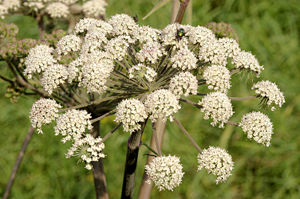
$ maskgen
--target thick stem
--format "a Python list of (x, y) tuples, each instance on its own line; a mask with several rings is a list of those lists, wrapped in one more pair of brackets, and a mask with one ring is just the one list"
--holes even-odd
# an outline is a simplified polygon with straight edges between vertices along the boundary
[(130, 136), (128, 140), (127, 151), (126, 158), (124, 175), (123, 180), (122, 192), (121, 199), (131, 199), (133, 198), (133, 194), (135, 182), (135, 175), (137, 164), (139, 149), (141, 141), (141, 136), (143, 132), (146, 125), (147, 120), (143, 125), (141, 130), (133, 132)]
[(180, 6), (175, 22), (179, 23), (183, 23), (182, 22), (184, 15), (186, 9), (188, 5), (190, 0), (181, 0)]
[(23, 158), (28, 145), (32, 137), (34, 130), (33, 126), (32, 128), (31, 126), (24, 141), (14, 166), (8, 182), (3, 196), (3, 199), (7, 199), (8, 198), (12, 187), (18, 170), (22, 161)]
[[(147, 179), (148, 181), (148, 175), (144, 171), (143, 180), (140, 189), (138, 197), (138, 199), (149, 199), (151, 195), (152, 187), (153, 186), (151, 182), (151, 184), (146, 183)], [(158, 144), (160, 148), (161, 149), (163, 141), (163, 138), (165, 130), (165, 122), (159, 119), (152, 127), (153, 129), (153, 133), (157, 135), (158, 143)], [(156, 139), (154, 135), (152, 135), (152, 137), (150, 147), (156, 151), (158, 151), (158, 147), (157, 149), (155, 138)], [(149, 155), (147, 160), (147, 164), (149, 164), (153, 159), (155, 154), (150, 151), (149, 150)]]
[[(100, 160), (96, 162), (92, 162), (93, 168), (94, 183), (95, 187), (96, 195), (96, 199), (107, 199), (109, 198), (107, 190), (107, 186), (106, 179), (104, 171), (104, 168), (103, 163), (101, 158)], [(98, 121), (94, 123), (93, 124), (92, 136), (96, 137), (100, 136), (100, 122)]]

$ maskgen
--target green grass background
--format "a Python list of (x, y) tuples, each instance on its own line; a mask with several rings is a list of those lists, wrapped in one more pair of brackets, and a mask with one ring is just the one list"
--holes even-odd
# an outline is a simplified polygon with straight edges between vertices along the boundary
[[(168, 123), (163, 148), (164, 154), (173, 154), (181, 157), (185, 174), (182, 185), (173, 191), (158, 192), (155, 188), (151, 198), (193, 199), (220, 198), (228, 199), (237, 198), (265, 199), (270, 198), (279, 199), (283, 198), (294, 199), (300, 199), (300, 105), (300, 91), (299, 87), (300, 79), (300, 44), (299, 40), (300, 22), (300, 0), (193, 0), (193, 25), (204, 25), (211, 21), (231, 23), (239, 35), (240, 45), (243, 49), (252, 51), (265, 68), (262, 78), (277, 82), (286, 97), (286, 103), (283, 108), (274, 112), (261, 110), (268, 113), (274, 125), (274, 133), (271, 146), (267, 148), (247, 139), (241, 129), (229, 126), (222, 129), (211, 127), (208, 122), (203, 120), (200, 111), (185, 105), (177, 116), (202, 148), (206, 148), (210, 145), (225, 147), (232, 154), (235, 166), (232, 176), (224, 183), (216, 185), (213, 176), (209, 175), (204, 171), (197, 172), (197, 152), (173, 123)], [(18, 199), (79, 199), (95, 197), (92, 174), (84, 168), (83, 164), (78, 164), (76, 158), (68, 159), (64, 156), (69, 146), (60, 143), (60, 137), (55, 137), (51, 126), (45, 129), (44, 135), (34, 134), (17, 177), (12, 191), (11, 198)], [(28, 114), (34, 100), (28, 97), (24, 97), (16, 104), (11, 104), (8, 99), (3, 97), (6, 84), (0, 81), (0, 195), (2, 195), (16, 157), (29, 126)], [(105, 151), (107, 156), (104, 160), (109, 192), (111, 199), (120, 198), (122, 184), (123, 164), (125, 160), (126, 146), (128, 135), (119, 131), (107, 141)], [(150, 0), (110, 0), (107, 12), (108, 16), (118, 13), (126, 13), (130, 15), (137, 15), (141, 18), (151, 9), (155, 2)], [(12, 16), (5, 21), (17, 23), (20, 28), (19, 38), (37, 37), (37, 27), (30, 18)], [(141, 23), (160, 28), (168, 24), (172, 6), (168, 5)], [(233, 79), (233, 88), (230, 92), (230, 96), (246, 96), (251, 94), (250, 88), (253, 82), (235, 75)], [(236, 114), (231, 120), (238, 121), (243, 114), (255, 110), (260, 110), (258, 100), (233, 103)], [(135, 198), (142, 178), (143, 169), (146, 159), (146, 150), (142, 147), (139, 158), (136, 180)], [(102, 121), (102, 130), (105, 134), (115, 125), (111, 117)], [(151, 133), (149, 127), (143, 137), (144, 142), (150, 140)]]

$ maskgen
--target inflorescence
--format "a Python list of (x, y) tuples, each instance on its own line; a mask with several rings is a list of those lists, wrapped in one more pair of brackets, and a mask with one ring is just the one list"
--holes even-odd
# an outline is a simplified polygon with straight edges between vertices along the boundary
[[(96, 161), (105, 156), (103, 152), (104, 146), (100, 137), (91, 135), (92, 123), (107, 115), (115, 114), (115, 121), (122, 124), (125, 132), (134, 133), (142, 129), (142, 124), (146, 122), (148, 117), (153, 123), (160, 119), (173, 121), (174, 116), (181, 108), (181, 102), (186, 102), (200, 109), (205, 120), (210, 120), (211, 125), (222, 128), (227, 124), (234, 113), (231, 98), (226, 95), (231, 87), (230, 76), (241, 71), (252, 72), (258, 76), (264, 68), (258, 62), (254, 55), (241, 49), (235, 40), (228, 38), (217, 38), (211, 30), (201, 26), (193, 27), (189, 25), (171, 24), (161, 30), (139, 25), (130, 16), (123, 14), (112, 16), (106, 21), (86, 18), (79, 21), (71, 34), (65, 36), (57, 43), (57, 47), (42, 45), (38, 45), (30, 50), (29, 54), (25, 61), (24, 73), (31, 81), (40, 82), (40, 86), (48, 99), (41, 99), (33, 105), (30, 117), (33, 126), (40, 130), (42, 125), (56, 120), (55, 134), (63, 136), (62, 142), (71, 141), (73, 144), (66, 157), (78, 155), (86, 164), (86, 168), (91, 169), (91, 162)], [(146, 166), (146, 171), (151, 181), (161, 190), (167, 189), (171, 190), (180, 184), (183, 176), (182, 166), (176, 156), (159, 156), (154, 158), (152, 162)], [(199, 170), (204, 169), (217, 176), (217, 183), (226, 180), (231, 174), (233, 163), (231, 156), (223, 149), (212, 147), (201, 151), (198, 157)], [(273, 132), (272, 124), (267, 116), (259, 112), (253, 112), (243, 116), (242, 121), (236, 124), (246, 132), (248, 138), (268, 146)], [(283, 95), (274, 83), (267, 81), (260, 81), (253, 86), (257, 97), (269, 98), (267, 104), (282, 106), (284, 99)], [(94, 6), (97, 2), (93, 0), (83, 8), (91, 7), (90, 14), (95, 13)], [(184, 98), (191, 95), (199, 98), (197, 104)], [(205, 90), (213, 90), (209, 93), (200, 93)], [(74, 1), (60, 1), (66, 4)], [(179, 35), (178, 30), (185, 33)]]

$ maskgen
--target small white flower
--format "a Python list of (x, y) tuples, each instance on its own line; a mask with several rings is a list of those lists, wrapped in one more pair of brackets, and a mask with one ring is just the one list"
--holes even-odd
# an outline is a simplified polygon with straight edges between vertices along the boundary
[(46, 91), (51, 95), (54, 89), (55, 89), (59, 86), (58, 85), (65, 83), (68, 77), (68, 72), (67, 68), (63, 65), (59, 64), (55, 64), (48, 67), (43, 74), (43, 76), (41, 79), (41, 85), (42, 85), (44, 90)]
[(82, 59), (81, 61), (81, 57), (78, 57), (78, 58), (74, 60), (67, 66), (68, 76), (68, 83), (72, 83), (72, 81), (78, 77), (79, 73), (79, 69), (83, 64)]
[(133, 33), (134, 37), (141, 43), (154, 42), (158, 41), (158, 39), (160, 32), (159, 30), (152, 28), (148, 26), (141, 26), (136, 29), (136, 32)]
[(120, 36), (115, 38), (114, 38), (109, 41), (105, 47), (106, 51), (111, 55), (113, 59), (117, 59), (118, 61), (122, 61), (126, 55), (127, 55), (128, 51), (129, 44), (127, 40), (130, 37), (126, 36)]
[(285, 99), (283, 94), (277, 86), (276, 84), (271, 82), (267, 80), (265, 82), (264, 80), (259, 82), (258, 82), (254, 85), (253, 85), (252, 89), (255, 90), (255, 93), (262, 97), (268, 98), (267, 105), (272, 106), (271, 110), (274, 111), (276, 108), (272, 105), (276, 105), (280, 107), (285, 103)]
[(153, 64), (157, 63), (157, 62), (161, 56), (162, 57), (165, 53), (165, 52), (160, 43), (156, 42), (148, 42), (144, 44), (140, 51), (136, 54), (136, 58), (141, 62), (145, 62), (147, 61)]
[(86, 59), (85, 61), (83, 57), (83, 65), (81, 69), (81, 76), (79, 86), (82, 86), (86, 88), (88, 93), (94, 92), (99, 94), (103, 93), (106, 89), (107, 88), (105, 84), (106, 84), (108, 78), (113, 69), (114, 65), (113, 60), (109, 58), (108, 57), (107, 53), (103, 52), (98, 52), (100, 53), (84, 58)]
[(191, 26), (189, 25), (183, 25), (175, 23), (174, 24), (170, 24), (165, 27), (161, 32), (161, 38), (160, 38), (163, 43), (163, 46), (173, 46), (176, 48), (180, 48), (187, 45), (188, 43), (188, 41), (186, 37), (184, 35), (183, 37), (179, 39), (177, 34), (178, 32), (178, 30), (183, 29), (185, 35), (191, 28)]
[(92, 18), (82, 18), (84, 19), (80, 19), (80, 21), (75, 25), (74, 32), (77, 34), (83, 33), (89, 29), (89, 27), (95, 25), (99, 20)]
[(105, 146), (100, 137), (95, 138), (91, 135), (90, 134), (86, 134), (86, 136), (82, 137), (76, 139), (66, 155), (67, 159), (73, 156), (79, 156), (86, 164), (85, 168), (89, 170), (93, 168), (92, 167), (91, 163), (94, 162), (99, 161), (100, 159), (105, 157), (105, 155), (102, 151), (104, 150)]
[(198, 84), (197, 78), (192, 74), (189, 72), (182, 72), (172, 77), (172, 78), (170, 82), (170, 86), (169, 90), (176, 96), (177, 96), (179, 99), (181, 95), (187, 96), (191, 94), (194, 95), (196, 95), (197, 94)]
[(4, 19), (6, 14), (8, 14), (8, 8), (2, 5), (0, 5), (0, 18), (3, 19)]
[(50, 66), (55, 64), (57, 62), (52, 55), (54, 49), (45, 45), (39, 45), (31, 49), (30, 50), (28, 55), (26, 58), (25, 63), (26, 69), (25, 67), (24, 74), (30, 79), (32, 78), (32, 74), (34, 73), (38, 73), (38, 74), (44, 71)]
[(199, 26), (195, 27), (192, 27), (188, 33), (186, 35), (189, 39), (192, 44), (200, 44), (200, 46), (205, 45), (203, 44), (208, 44), (216, 39), (214, 33), (209, 29), (205, 27)]
[(63, 3), (57, 2), (55, 2), (50, 4), (46, 7), (45, 11), (53, 18), (66, 18), (69, 14), (69, 10), (68, 6)]
[(232, 58), (236, 56), (240, 53), (241, 49), (240, 49), (239, 45), (235, 39), (229, 38), (220, 38), (222, 39), (218, 39), (219, 44), (225, 49), (226, 58), (227, 57)]
[(74, 35), (67, 35), (63, 37), (58, 41), (56, 51), (59, 55), (65, 55), (69, 53), (70, 52), (76, 52), (80, 50), (81, 45), (82, 41), (81, 41), (80, 37), (78, 37)]
[(173, 57), (172, 56), (170, 60), (172, 63), (172, 67), (174, 68), (178, 68), (182, 70), (189, 70), (194, 69), (197, 67), (196, 62), (197, 64), (197, 59), (193, 52), (192, 52), (186, 47), (182, 47), (184, 48), (180, 48)]
[(198, 171), (204, 168), (209, 172), (207, 173), (211, 173), (216, 176), (217, 176), (216, 181), (216, 183), (222, 182), (226, 180), (231, 174), (233, 169), (234, 163), (233, 163), (231, 155), (226, 152), (227, 151), (218, 147), (214, 147), (210, 146), (208, 149), (204, 149), (201, 153), (198, 154), (198, 162), (199, 166), (198, 167)]
[(227, 58), (225, 49), (222, 46), (218, 41), (218, 40), (215, 39), (208, 43), (204, 43), (200, 49), (199, 52), (199, 58), (201, 61), (208, 62), (215, 65), (219, 65), (226, 66), (227, 62)]
[(145, 121), (146, 117), (147, 119), (147, 114), (144, 106), (143, 103), (136, 99), (125, 99), (119, 103), (116, 109), (116, 117), (115, 121), (123, 124), (124, 131), (132, 133), (133, 132), (141, 129), (141, 122)]
[(132, 35), (137, 30), (138, 26), (133, 19), (133, 18), (125, 14), (118, 14), (111, 17), (108, 22), (113, 28), (112, 33), (114, 36), (125, 35)]
[(180, 164), (180, 160), (178, 157), (169, 155), (170, 156), (163, 156), (155, 157), (150, 163), (150, 164), (145, 166), (145, 171), (148, 176), (149, 176), (149, 180), (146, 182), (150, 184), (152, 180), (153, 181), (155, 185), (160, 191), (165, 190), (169, 190), (173, 191), (173, 189), (181, 184), (184, 173), (182, 170), (182, 165)]
[(258, 143), (260, 143), (267, 146), (267, 148), (270, 144), (271, 137), (273, 133), (273, 126), (269, 118), (265, 114), (258, 112), (252, 112), (243, 116), (241, 121), (239, 125), (247, 135), (248, 139), (252, 139), (256, 141)]
[(159, 118), (160, 118), (165, 121), (169, 118), (172, 122), (172, 115), (178, 111), (181, 108), (178, 101), (177, 97), (168, 90), (164, 89), (160, 89), (153, 92), (148, 95), (144, 104), (149, 115), (150, 115), (150, 119), (154, 122)]
[(254, 55), (253, 56), (250, 52), (240, 51), (237, 56), (234, 56), (232, 60), (232, 62), (235, 66), (236, 68), (247, 69), (253, 71), (259, 75), (264, 68), (262, 67), (264, 66), (260, 66), (257, 60)]
[(87, 111), (83, 110), (70, 110), (58, 117), (56, 126), (54, 127), (55, 133), (56, 136), (60, 134), (64, 137), (61, 141), (65, 142), (72, 139), (75, 140), (82, 138), (82, 137), (86, 130), (90, 130), (92, 129), (91, 120), (90, 122), (91, 116)]
[(29, 8), (34, 10), (36, 12), (44, 8), (45, 6), (46, 5), (42, 2), (35, 2), (27, 1), (23, 3), (23, 5), (29, 7)]
[(62, 108), (62, 106), (56, 103), (56, 101), (51, 99), (47, 99), (41, 98), (33, 104), (33, 105), (30, 112), (30, 119), (32, 127), (36, 128), (38, 132), (39, 133), (43, 133), (42, 129), (41, 128), (43, 124), (48, 124), (50, 123), (58, 117), (59, 108)]
[(3, 3), (3, 7), (4, 5), (7, 9), (15, 11), (19, 9), (21, 5), (21, 4), (20, 0), (3, 0), (2, 5)]
[(204, 70), (203, 77), (208, 85), (208, 88), (211, 89), (225, 93), (227, 93), (227, 90), (231, 87), (230, 82), (230, 71), (224, 66), (213, 65), (208, 67)]
[(202, 106), (201, 110), (204, 114), (204, 119), (206, 120), (210, 118), (213, 120), (211, 123), (212, 126), (216, 126), (218, 123), (220, 128), (224, 128), (224, 123), (228, 122), (229, 119), (233, 114), (232, 106), (231, 101), (224, 93), (218, 92), (214, 92), (208, 94), (202, 98), (202, 99), (198, 104)]
[(105, 0), (90, 0), (86, 2), (85, 2), (82, 7), (83, 11), (84, 14), (90, 17), (94, 17), (97, 18), (101, 16), (104, 16), (105, 14), (106, 9), (104, 8), (108, 5), (107, 4)]

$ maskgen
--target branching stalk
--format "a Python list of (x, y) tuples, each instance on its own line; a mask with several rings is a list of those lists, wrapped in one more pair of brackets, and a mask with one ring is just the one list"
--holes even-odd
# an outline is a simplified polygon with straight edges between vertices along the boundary
[(174, 120), (175, 122), (181, 130), (187, 137), (196, 149), (200, 152), (202, 152), (201, 148), (199, 146), (196, 142), (187, 131), (179, 121), (174, 117)]
[(257, 97), (256, 95), (252, 95), (254, 96), (240, 97), (228, 97), (233, 101), (242, 101), (249, 100), (253, 99)]

